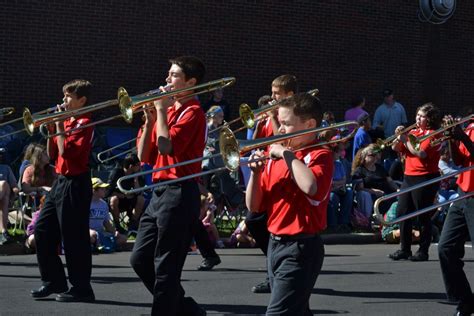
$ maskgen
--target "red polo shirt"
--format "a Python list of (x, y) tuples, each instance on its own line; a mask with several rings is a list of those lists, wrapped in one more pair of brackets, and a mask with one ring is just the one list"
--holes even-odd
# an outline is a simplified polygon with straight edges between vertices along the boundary
[(268, 137), (273, 136), (273, 130), (272, 123), (271, 119), (267, 117), (258, 122), (255, 133), (255, 139), (264, 138)]
[[(440, 145), (434, 146), (429, 145), (431, 141), (437, 138), (436, 136), (423, 141), (420, 145), (420, 150), (424, 151), (427, 155), (425, 159), (422, 159), (417, 156), (413, 155), (403, 144), (402, 147), (401, 153), (405, 155), (406, 158), (405, 163), (405, 175), (414, 176), (425, 175), (429, 174), (438, 173), (439, 169), (438, 165), (440, 157)], [(423, 130), (418, 128), (408, 133), (418, 137), (424, 136), (433, 132), (435, 130)]]
[(302, 192), (292, 178), (285, 161), (283, 159), (275, 160), (269, 160), (263, 172), (261, 179), (261, 185), (263, 189), (262, 203), (259, 210), (267, 210), (268, 214), (268, 228), (269, 232), (278, 235), (294, 235), (302, 233), (313, 234), (320, 232), (326, 227), (327, 208), (331, 187), (334, 166), (332, 151), (323, 147), (318, 149), (309, 149), (295, 153), (296, 158), (304, 162), (308, 168), (312, 170), (317, 182), (317, 192), (312, 196), (308, 196)]
[[(460, 189), (465, 192), (470, 192), (474, 191), (474, 170), (470, 170), (472, 171), (465, 172), (459, 175), (457, 182)], [(474, 157), (470, 156), (469, 152), (462, 142), (461, 142), (459, 146), (459, 158), (460, 162), (463, 167), (469, 167), (474, 165)], [(474, 123), (471, 123), (467, 128), (465, 132), (474, 143)]]
[[(205, 115), (197, 99), (193, 98), (177, 109), (176, 103), (168, 108), (167, 115), (167, 122), (169, 130), (169, 134), (173, 148), (171, 155), (163, 155), (158, 153), (158, 150), (152, 150), (148, 158), (141, 161), (155, 161), (154, 169), (201, 157), (202, 157), (206, 142), (207, 131)], [(201, 172), (201, 162), (190, 164), (153, 173), (152, 178), (154, 182), (161, 180), (173, 179), (196, 173)], [(157, 126), (155, 123), (151, 136), (151, 144), (157, 148), (157, 143), (156, 130)]]
[[(148, 157), (144, 157), (141, 162), (143, 166), (143, 164), (153, 165), (156, 159), (158, 153), (158, 149), (157, 146), (152, 146), (150, 149), (150, 154)], [(136, 144), (136, 148), (138, 148), (139, 143), (140, 139), (142, 136), (144, 126), (141, 126), (138, 131), (137, 135)], [(154, 157), (153, 160), (148, 159), (151, 157)]]
[[(53, 138), (53, 142), (52, 146), (53, 155), (52, 159), (56, 161), (56, 173), (67, 176), (74, 176), (89, 171), (89, 157), (92, 145), (93, 136), (94, 132), (94, 128), (91, 126), (66, 134), (64, 142), (64, 151), (63, 155), (59, 155), (57, 144), (57, 136)], [(91, 123), (90, 115), (86, 114), (75, 119), (76, 120), (66, 119), (64, 122), (64, 130), (67, 131)]]

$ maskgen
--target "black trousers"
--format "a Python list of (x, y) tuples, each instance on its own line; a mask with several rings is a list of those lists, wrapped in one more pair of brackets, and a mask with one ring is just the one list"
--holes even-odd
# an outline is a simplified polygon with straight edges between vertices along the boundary
[(46, 199), (35, 227), (35, 236), (37, 251), (37, 257), (43, 285), (63, 286), (67, 284), (66, 277), (59, 254), (62, 239), (63, 242), (66, 262), (70, 283), (80, 292), (88, 293), (91, 289), (90, 283), (92, 262), (89, 232), (89, 217), (92, 194), (92, 186), (89, 171), (80, 175), (68, 177), (59, 175)]
[(309, 300), (311, 293), (322, 267), (324, 256), (324, 246), (322, 240), (319, 235), (313, 237), (288, 241), (278, 241), (271, 238), (269, 243), (268, 254), (268, 273), (270, 281), (271, 291), (271, 296), (269, 304), (267, 308), (266, 315), (312, 315), (309, 306)]
[(141, 218), (137, 236), (130, 261), (133, 268), (148, 289), (153, 295), (152, 315), (179, 315), (184, 314), (193, 315), (189, 310), (185, 312), (186, 306), (184, 298), (184, 290), (181, 285), (180, 281), (182, 270), (190, 243), (199, 216), (200, 206), (200, 195), (197, 183), (193, 182), (185, 182), (161, 187), (156, 189), (148, 207)]
[(259, 247), (266, 256), (267, 254), (268, 247), (270, 235), (268, 231), (267, 225), (267, 221), (268, 217), (266, 212), (261, 213), (257, 213), (248, 211), (245, 221), (247, 227), (250, 233), (253, 237)]
[(198, 220), (196, 223), (195, 233), (194, 238), (197, 246), (203, 258), (207, 258), (218, 257), (218, 256), (215, 250), (215, 247), (212, 241), (210, 240), (209, 235), (207, 231), (202, 222), (202, 221)]
[[(452, 301), (458, 301), (462, 311), (462, 305), (474, 304), (474, 298), (468, 281), (466, 275), (463, 270), (464, 262), (460, 259), (464, 258), (465, 250), (464, 246), (469, 237), (474, 241), (474, 198), (469, 198), (454, 203), (449, 209), (442, 231), (438, 247), (439, 258), (444, 282), (448, 299)], [(463, 191), (459, 190), (460, 197), (465, 194)]]
[[(433, 205), (437, 190), (439, 189), (439, 183), (434, 183), (434, 184), (403, 194), (399, 198), (399, 202), (397, 206), (397, 217), (403, 215), (411, 213), (429, 206)], [(420, 247), (419, 252), (428, 253), (432, 238), (432, 227), (431, 218), (434, 212), (434, 211), (423, 214), (419, 216), (420, 228)], [(408, 219), (400, 223), (400, 236), (401, 250), (406, 251), (411, 251), (412, 237), (412, 219)], [(411, 176), (405, 175), (401, 188), (402, 190), (423, 182), (440, 176), (436, 173), (432, 174), (417, 176)]]

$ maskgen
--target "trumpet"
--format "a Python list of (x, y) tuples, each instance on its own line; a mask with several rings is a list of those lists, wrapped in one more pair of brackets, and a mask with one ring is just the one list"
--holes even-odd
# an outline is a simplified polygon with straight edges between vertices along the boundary
[[(410, 143), (411, 143), (414, 148), (418, 150), (419, 149), (422, 142), (435, 136), (440, 134), (444, 134), (454, 127), (458, 125), (463, 124), (473, 119), (474, 118), (474, 114), (472, 114), (465, 117), (464, 117), (460, 120), (442, 127), (433, 132), (426, 135), (425, 136), (417, 137), (413, 135), (408, 135)], [(444, 135), (443, 137), (431, 141), (430, 144), (432, 146), (438, 145), (441, 142), (447, 139), (448, 139), (452, 137), (449, 135)]]
[(12, 107), (3, 107), (5, 108), (0, 108), (0, 115), (5, 116), (7, 116), (13, 114), (15, 111), (16, 110)]
[[(220, 153), (205, 157), (199, 157), (194, 159), (155, 169), (136, 173), (119, 178), (117, 185), (120, 191), (125, 194), (132, 194), (154, 189), (159, 186), (167, 185), (226, 170), (236, 171), (241, 164), (241, 155), (249, 152), (255, 149), (267, 146), (272, 144), (277, 143), (297, 137), (312, 134), (318, 134), (332, 129), (336, 129), (344, 126), (353, 125), (355, 126), (359, 124), (354, 121), (346, 121), (326, 127), (321, 127), (299, 131), (287, 134), (276, 135), (266, 138), (251, 140), (238, 141), (233, 133), (228, 126), (224, 126), (221, 130), (219, 138), (219, 143)], [(142, 176), (161, 171), (203, 161), (221, 156), (226, 166), (189, 175), (179, 178), (161, 182), (151, 185), (129, 190), (126, 189), (120, 184), (125, 180), (139, 176)], [(335, 140), (312, 144), (296, 150), (302, 150), (314, 147), (323, 146), (345, 141), (354, 135), (354, 131), (346, 137)], [(271, 157), (265, 157), (262, 159), (268, 159)], [(245, 163), (253, 162), (252, 160)]]
[(415, 128), (416, 128), (417, 124), (418, 123), (415, 123), (405, 128), (399, 132), (383, 140), (382, 139), (378, 139), (376, 140), (376, 144), (380, 150), (384, 150), (385, 148), (390, 147), (397, 138), (398, 136), (406, 133), (410, 131)]
[[(116, 100), (111, 100), (84, 108), (76, 110), (81, 114), (89, 113), (112, 105), (118, 105), (120, 110), (120, 114), (110, 117), (63, 132), (59, 133), (49, 134), (44, 133), (44, 128), (39, 129), (45, 138), (49, 138), (74, 132), (74, 131), (97, 125), (102, 123), (122, 117), (128, 124), (132, 122), (134, 113), (142, 112), (147, 109), (151, 108), (153, 106), (152, 102), (162, 99), (178, 96), (177, 99), (187, 98), (209, 92), (232, 85), (236, 80), (233, 76), (220, 79), (194, 86), (170, 91), (163, 92), (159, 89), (151, 90), (136, 96), (130, 97), (125, 88), (121, 87), (118, 90)], [(56, 118), (44, 122), (40, 125), (50, 124), (58, 120), (63, 120), (64, 117)], [(177, 95), (190, 91), (194, 91), (190, 94), (182, 96)], [(65, 117), (69, 117), (80, 114), (75, 113), (71, 113)]]
[[(254, 127), (256, 122), (266, 113), (275, 110), (283, 100), (277, 101), (273, 100), (266, 105), (259, 109), (253, 110), (251, 108), (248, 104), (244, 103), (239, 106), (239, 117), (231, 121), (227, 122), (223, 125), (209, 131), (209, 134), (219, 130), (225, 126), (229, 126), (239, 121), (243, 122), (243, 126), (233, 131), (235, 133), (236, 133), (246, 128), (250, 129)], [(315, 96), (319, 94), (319, 89), (313, 89), (306, 92), (310, 95)]]
[(441, 181), (452, 177), (462, 173), (471, 171), (474, 169), (474, 165), (473, 165), (439, 177), (423, 182), (405, 189), (400, 190), (400, 191), (385, 195), (377, 199), (374, 204), (374, 214), (383, 225), (389, 226), (420, 215), (433, 210), (439, 207), (453, 203), (458, 201), (464, 199), (474, 196), (474, 192), (470, 192), (457, 198), (443, 202), (434, 204), (412, 213), (401, 216), (390, 221), (386, 221), (383, 216), (384, 215), (380, 213), (379, 209), (381, 202), (397, 197), (401, 195), (418, 189)]

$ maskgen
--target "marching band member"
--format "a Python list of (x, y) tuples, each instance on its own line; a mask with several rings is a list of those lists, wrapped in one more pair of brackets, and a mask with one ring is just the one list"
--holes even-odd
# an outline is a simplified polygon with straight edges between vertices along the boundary
[[(46, 199), (36, 224), (35, 236), (39, 269), (41, 274), (42, 286), (37, 290), (31, 291), (31, 297), (36, 298), (42, 298), (54, 293), (62, 293), (56, 296), (56, 301), (65, 302), (92, 302), (96, 299), (90, 283), (92, 262), (89, 233), (89, 213), (92, 194), (92, 185), (88, 163), (92, 144), (93, 132), (93, 127), (88, 127), (66, 134), (48, 138), (47, 145), (49, 156), (55, 161), (57, 177)], [(74, 80), (63, 85), (64, 99), (64, 110), (58, 105), (58, 111), (69, 111), (83, 108), (89, 101), (91, 83), (85, 80)], [(56, 132), (64, 132), (90, 123), (90, 114), (85, 114), (56, 122)], [(69, 280), (73, 286), (68, 290), (66, 277), (58, 251), (63, 241)]]
[[(269, 149), (270, 154), (274, 159), (265, 164), (261, 162), (250, 164), (252, 170), (246, 194), (246, 205), (251, 212), (267, 212), (268, 216), (267, 224), (270, 235), (267, 264), (271, 290), (271, 296), (266, 315), (302, 315), (311, 314), (309, 307), (309, 298), (322, 266), (324, 255), (324, 247), (319, 233), (326, 228), (326, 209), (331, 186), (333, 167), (332, 151), (328, 148), (308, 149), (294, 152), (280, 144), (272, 144)], [(319, 99), (303, 92), (285, 100), (279, 106), (278, 117), (280, 125), (279, 133), (284, 134), (316, 127), (321, 124), (322, 114)], [(291, 139), (291, 145), (295, 150), (315, 142), (315, 135), (312, 134)], [(257, 151), (249, 159), (261, 157), (263, 152)]]
[[(201, 315), (206, 313), (190, 298), (184, 298), (184, 291), (180, 282), (181, 274), (190, 242), (200, 211), (200, 194), (197, 181), (193, 180), (157, 188), (153, 193), (152, 200), (141, 218), (133, 252), (130, 261), (133, 268), (153, 296), (152, 315)], [(177, 96), (182, 100), (164, 99), (155, 102), (156, 120), (146, 112), (147, 116), (142, 135), (139, 141), (138, 152), (141, 161), (148, 162), (155, 161), (154, 169), (179, 162), (202, 157), (206, 141), (206, 122), (205, 115), (196, 97), (185, 97), (193, 92), (189, 91)], [(170, 60), (171, 65), (166, 82), (171, 85), (171, 91), (194, 86), (202, 82), (205, 72), (205, 67), (199, 59), (187, 55)], [(152, 177), (154, 182), (177, 178), (196, 173), (201, 172), (201, 162), (170, 169), (154, 173)], [(158, 149), (158, 154), (154, 157), (150, 156), (154, 147)]]
[[(249, 211), (246, 217), (245, 222), (250, 233), (253, 236), (262, 252), (267, 256), (267, 251), (269, 239), (269, 234), (266, 226), (267, 218), (266, 213), (253, 213)], [(281, 75), (274, 79), (271, 86), (272, 95), (271, 96), (272, 100), (277, 102), (286, 98), (293, 96), (298, 90), (298, 83), (296, 77), (293, 75)], [(279, 124), (277, 115), (279, 110), (275, 110), (268, 113), (268, 116), (264, 119), (258, 121), (253, 137), (254, 139), (270, 137), (278, 134)], [(265, 280), (252, 287), (252, 292), (257, 293), (270, 293), (270, 286), (268, 276)]]
[[(406, 134), (400, 134), (392, 145), (392, 149), (405, 155), (406, 156), (404, 178), (401, 189), (404, 189), (439, 176), (438, 164), (440, 157), (439, 146), (431, 146), (429, 138), (420, 144), (419, 150), (409, 142)], [(420, 216), (421, 229), (419, 250), (413, 255), (411, 251), (412, 237), (412, 220), (403, 221), (400, 225), (400, 239), (401, 249), (389, 255), (392, 260), (408, 259), (412, 261), (428, 261), (428, 252), (432, 237), (431, 211)], [(433, 204), (439, 185), (436, 183), (401, 195), (397, 207), (397, 216), (404, 215), (424, 208)], [(439, 125), (439, 110), (430, 103), (426, 103), (417, 109), (416, 120), (417, 128), (408, 133), (418, 137), (432, 133)], [(398, 126), (395, 133), (399, 133), (406, 127), (402, 126)]]
[[(457, 302), (457, 306), (456, 315), (471, 315), (474, 311), (474, 297), (466, 275), (463, 270), (464, 262), (461, 260), (464, 256), (464, 245), (470, 236), (470, 241), (474, 240), (474, 200), (472, 197), (454, 203), (450, 206), (443, 228), (438, 246), (438, 251), (441, 268), (442, 273), (447, 295), (449, 301)], [(453, 146), (451, 146), (454, 159), (456, 163), (465, 167), (469, 167), (474, 165), (474, 122), (471, 121), (465, 132), (461, 129), (460, 124), (453, 128), (452, 135)], [(457, 181), (459, 195), (461, 196), (474, 191), (474, 172), (473, 170), (460, 174)], [(446, 123), (452, 124), (453, 120), (449, 115), (445, 119)]]

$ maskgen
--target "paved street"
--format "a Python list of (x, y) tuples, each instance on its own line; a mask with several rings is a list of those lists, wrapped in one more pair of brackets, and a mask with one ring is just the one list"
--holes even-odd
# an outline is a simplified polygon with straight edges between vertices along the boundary
[[(391, 262), (386, 255), (398, 248), (394, 245), (374, 244), (365, 245), (328, 245), (322, 272), (317, 281), (311, 300), (311, 307), (314, 314), (323, 315), (341, 314), (358, 315), (451, 315), (455, 307), (441, 303), (444, 299), (444, 291), (435, 245), (431, 247), (430, 261), (418, 263), (408, 262)], [(39, 286), (39, 274), (35, 255), (9, 256), (0, 256), (0, 315), (145, 315), (151, 312), (151, 295), (147, 292), (130, 267), (128, 261), (130, 252), (93, 256), (94, 263), (92, 280), (97, 300), (95, 304), (69, 303), (54, 302), (53, 297), (39, 301), (32, 300), (29, 296), (29, 290)], [(188, 295), (192, 296), (208, 311), (208, 315), (263, 315), (270, 294), (252, 294), (250, 288), (255, 284), (263, 280), (265, 276), (265, 267), (264, 258), (256, 249), (225, 249), (219, 252), (223, 262), (211, 272), (197, 272), (196, 267), (202, 258), (198, 255), (188, 255), (183, 274), (183, 285)], [(470, 243), (466, 251), (466, 271), (474, 285), (474, 255)]]

